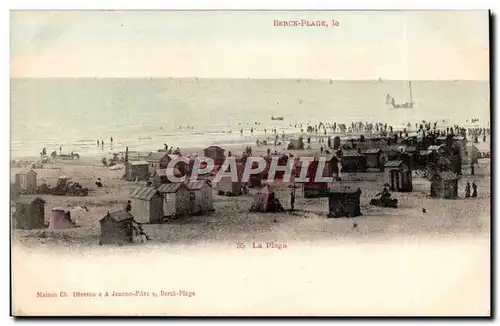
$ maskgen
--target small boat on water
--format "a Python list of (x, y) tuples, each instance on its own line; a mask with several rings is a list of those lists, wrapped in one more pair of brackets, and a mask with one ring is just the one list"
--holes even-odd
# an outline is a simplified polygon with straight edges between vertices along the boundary
[(396, 104), (395, 101), (394, 97), (393, 97), (389, 94), (386, 95), (386, 99), (385, 103), (392, 106), (393, 107), (389, 107), (389, 109), (413, 109), (415, 104), (413, 101), (412, 94), (411, 81), (408, 81), (408, 82), (410, 100), (411, 101), (400, 104)]
[(276, 120), (283, 121), (284, 120), (282, 116), (278, 116), (276, 117), (272, 116), (271, 119), (272, 120)]

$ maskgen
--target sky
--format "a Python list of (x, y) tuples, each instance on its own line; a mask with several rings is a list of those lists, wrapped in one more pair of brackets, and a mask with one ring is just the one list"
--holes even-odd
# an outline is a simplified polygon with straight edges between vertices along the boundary
[[(259, 11), (11, 11), (11, 78), (90, 77), (105, 78), (166, 77), (233, 78), (298, 78), (352, 80), (378, 79), (407, 80), (489, 80), (489, 26), (488, 11)], [(275, 27), (274, 20), (286, 21), (303, 19), (310, 21), (327, 21), (330, 27)], [(332, 20), (339, 22), (337, 27), (332, 27)]]

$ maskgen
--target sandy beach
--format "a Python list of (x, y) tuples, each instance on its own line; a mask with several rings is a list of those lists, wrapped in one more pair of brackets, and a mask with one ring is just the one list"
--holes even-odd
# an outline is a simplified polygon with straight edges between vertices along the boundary
[[(16, 289), (13, 299), (13, 310), (16, 315), (107, 315), (112, 308), (113, 314), (150, 316), (221, 315), (349, 315), (353, 316), (414, 315), (471, 315), (484, 316), (489, 314), (490, 264), (490, 159), (480, 159), (473, 177), (466, 168), (459, 184), (461, 198), (466, 181), (474, 180), (478, 186), (478, 198), (442, 200), (428, 198), (430, 183), (424, 179), (413, 179), (413, 193), (392, 193), (400, 202), (398, 209), (370, 206), (369, 201), (383, 186), (383, 173), (370, 173), (370, 181), (352, 181), (362, 189), (361, 204), (362, 216), (354, 218), (327, 218), (328, 198), (310, 199), (303, 198), (301, 189), (297, 191), (295, 212), (257, 214), (248, 212), (256, 189), (251, 189), (249, 194), (237, 197), (218, 196), (214, 190), (214, 213), (168, 220), (163, 224), (143, 225), (151, 240), (135, 237), (135, 243), (124, 246), (109, 245), (99, 246), (100, 220), (107, 212), (123, 209), (136, 183), (120, 180), (125, 170), (111, 170), (100, 163), (100, 157), (83, 157), (79, 160), (59, 161), (36, 170), (39, 177), (54, 185), (59, 175), (65, 175), (91, 189), (88, 197), (43, 196), (47, 220), (53, 207), (62, 206), (72, 210), (72, 218), (79, 227), (62, 230), (12, 230), (13, 283)], [(96, 293), (119, 291), (144, 291), (155, 297), (99, 298), (80, 298), (74, 296), (73, 291)], [(289, 188), (275, 184), (274, 188), (285, 209), (290, 209)], [(45, 299), (36, 298), (38, 291), (69, 294), (67, 298)], [(178, 290), (192, 292), (194, 297), (167, 298), (162, 293)], [(103, 180), (104, 188), (96, 188), (94, 182), (99, 177)], [(300, 151), (300, 155), (311, 155), (319, 145), (310, 151)], [(266, 148), (254, 149), (254, 155), (264, 153)], [(13, 176), (20, 169), (14, 168), (10, 171)], [(244, 148), (233, 148), (233, 153), (237, 153)]]
[[(393, 193), (400, 203), (398, 209), (384, 208), (369, 205), (369, 201), (383, 188), (383, 173), (368, 173), (356, 177), (365, 181), (350, 181), (350, 184), (361, 187), (361, 209), (363, 216), (354, 219), (359, 227), (353, 230), (353, 219), (327, 219), (328, 202), (326, 198), (313, 199), (303, 198), (301, 189), (297, 189), (296, 208), (293, 212), (258, 214), (248, 212), (256, 189), (251, 189), (249, 194), (236, 197), (219, 196), (213, 189), (215, 212), (208, 215), (194, 216), (168, 221), (162, 225), (145, 225), (145, 231), (152, 237), (151, 243), (183, 244), (201, 242), (222, 242), (233, 243), (238, 240), (278, 241), (282, 242), (351, 239), (377, 239), (385, 240), (400, 236), (417, 237), (422, 235), (441, 237), (459, 237), (463, 234), (474, 235), (490, 235), (490, 159), (480, 159), (474, 177), (470, 175), (469, 168), (464, 166), (464, 174), (459, 182), (459, 200), (440, 200), (428, 198), (431, 184), (424, 178), (416, 178), (413, 182), (414, 188), (412, 193)], [(79, 227), (60, 231), (44, 231), (42, 237), (39, 230), (13, 230), (13, 242), (34, 245), (56, 243), (75, 244), (92, 247), (98, 245), (99, 220), (108, 212), (124, 209), (131, 192), (138, 184), (121, 180), (124, 170), (113, 170), (108, 167), (103, 167), (99, 157), (83, 157), (78, 160), (57, 160), (37, 170), (39, 180), (45, 180), (48, 184), (55, 185), (57, 178), (64, 175), (90, 189), (89, 197), (41, 196), (47, 202), (45, 207), (47, 220), (53, 207), (60, 206), (71, 209), (73, 219)], [(272, 186), (286, 210), (290, 208), (290, 189), (284, 184), (277, 184)], [(478, 198), (463, 199), (466, 181), (475, 181), (478, 187)], [(319, 142), (313, 142), (313, 150), (289, 151), (298, 156), (319, 155)], [(267, 147), (252, 147), (253, 155), (264, 155)], [(100, 177), (104, 184), (104, 188), (97, 188), (93, 182)], [(201, 149), (183, 149), (183, 152), (203, 154)], [(234, 155), (243, 152), (244, 148), (232, 148)], [(11, 180), (20, 168), (11, 168)], [(426, 213), (421, 212), (425, 207)]]

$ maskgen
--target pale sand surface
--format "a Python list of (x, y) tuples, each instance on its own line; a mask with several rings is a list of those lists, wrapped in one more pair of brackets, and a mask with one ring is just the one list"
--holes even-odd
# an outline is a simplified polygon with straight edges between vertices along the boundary
[[(327, 219), (327, 198), (305, 199), (299, 189), (296, 202), (297, 211), (274, 214), (248, 213), (255, 191), (251, 189), (250, 194), (238, 197), (220, 197), (214, 192), (215, 212), (207, 216), (196, 216), (170, 221), (161, 225), (146, 225), (145, 230), (153, 239), (123, 247), (98, 245), (99, 221), (108, 211), (123, 209), (135, 183), (120, 180), (125, 170), (112, 170), (100, 166), (100, 157), (85, 157), (80, 160), (54, 163), (37, 170), (38, 176), (53, 185), (59, 175), (64, 174), (92, 190), (88, 197), (42, 196), (46, 201), (46, 218), (54, 206), (86, 206), (89, 211), (75, 209), (71, 215), (80, 228), (54, 231), (26, 230), (14, 230), (12, 254), (14, 314), (72, 315), (77, 314), (175, 315), (302, 314), (366, 315), (435, 314), (487, 314), (489, 307), (490, 161), (482, 158), (474, 176), (470, 176), (467, 167), (459, 184), (462, 197), (466, 181), (476, 180), (479, 195), (478, 199), (438, 200), (428, 198), (430, 184), (423, 179), (414, 179), (414, 191), (408, 194), (392, 193), (401, 206), (397, 209), (369, 206), (368, 201), (383, 187), (382, 174), (372, 174), (376, 181), (354, 182), (362, 188), (361, 208), (363, 215), (354, 219)], [(155, 298), (133, 297), (108, 299), (92, 298), (36, 298), (37, 291), (152, 291), (173, 288), (196, 292), (196, 296), (189, 298)], [(267, 241), (286, 244), (286, 249), (250, 249), (252, 242), (263, 243)], [(285, 208), (289, 208), (289, 189), (276, 187), (277, 194)], [(99, 176), (106, 186), (97, 190), (94, 183)], [(236, 241), (245, 242), (247, 249), (236, 250)], [(232, 150), (238, 154), (243, 148)], [(254, 155), (260, 154), (254, 146)], [(12, 168), (12, 177), (18, 169)], [(353, 220), (359, 225), (353, 229)]]

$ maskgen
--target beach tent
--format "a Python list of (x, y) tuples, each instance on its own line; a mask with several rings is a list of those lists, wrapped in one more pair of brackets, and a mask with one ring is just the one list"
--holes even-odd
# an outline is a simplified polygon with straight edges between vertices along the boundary
[(462, 152), (462, 160), (463, 164), (468, 164), (477, 163), (477, 161), (479, 157), (479, 151), (477, 147), (471, 144), (467, 144), (466, 148), (467, 149)]
[(361, 192), (360, 188), (357, 188), (337, 182), (330, 185), (329, 194), (329, 212), (328, 217), (355, 217), (361, 215), (360, 204), (360, 198)]
[(249, 212), (261, 212), (265, 213), (270, 212), (281, 212), (285, 210), (277, 198), (274, 191), (272, 191), (268, 185), (263, 186), (254, 196), (254, 200)]
[(439, 172), (434, 174), (431, 179), (431, 197), (445, 199), (453, 199), (458, 197), (458, 175), (452, 172), (448, 171), (446, 172)]
[(129, 161), (125, 163), (125, 179), (128, 181), (143, 180), (147, 180), (149, 176), (149, 163), (146, 161)]
[(364, 156), (366, 160), (366, 164), (367, 168), (372, 169), (376, 169), (383, 172), (384, 164), (387, 160), (387, 157), (383, 151), (379, 148), (369, 148), (371, 149), (366, 149), (362, 151), (362, 155)]
[(366, 159), (359, 151), (355, 150), (343, 150), (339, 151), (338, 155), (341, 159), (341, 172), (366, 172)]
[(118, 244), (131, 243), (133, 242), (134, 226), (134, 217), (130, 213), (125, 210), (115, 211), (117, 212), (108, 213), (99, 221), (101, 230), (100, 239), (99, 244)]
[(185, 184), (190, 193), (190, 213), (193, 214), (201, 212), (212, 211), (213, 209), (213, 203), (212, 188), (210, 184), (207, 180), (196, 180), (198, 181), (186, 182)]
[[(316, 160), (310, 162), (308, 166), (308, 170), (306, 175), (309, 180), (310, 181), (302, 183), (302, 186), (304, 198), (311, 198), (328, 197), (328, 184), (325, 182), (317, 182), (316, 179), (317, 174), (319, 165), (319, 159), (314, 159)], [(325, 162), (325, 166), (321, 175), (324, 177), (330, 177), (331, 175), (330, 161), (327, 157), (327, 161)], [(298, 176), (301, 170), (296, 170), (296, 175)], [(337, 163), (336, 159), (334, 164), (338, 164)], [(297, 166), (301, 166), (300, 162)]]
[(218, 146), (210, 146), (204, 149), (204, 156), (213, 160), (215, 166), (219, 166), (223, 164), (225, 159), (224, 149)]
[[(231, 176), (222, 176), (215, 184), (217, 191), (219, 195), (234, 196), (238, 196), (243, 195), (245, 188), (245, 183), (241, 181), (244, 173), (245, 164), (241, 163), (236, 163), (237, 172), (236, 172), (238, 180), (232, 180)], [(231, 168), (230, 164), (225, 172), (230, 172)]]
[(142, 223), (162, 223), (163, 221), (162, 198), (159, 192), (155, 188), (151, 187), (138, 187), (132, 191), (130, 196), (131, 200), (131, 214), (136, 218), (137, 222)]
[(39, 229), (44, 227), (45, 221), (45, 201), (39, 197), (25, 196), (21, 196), (16, 201), (16, 209), (13, 215), (13, 228), (24, 229)]
[(405, 164), (403, 160), (398, 160), (396, 161), (389, 161), (385, 163), (384, 167), (385, 183), (389, 184), (390, 190), (394, 191), (403, 192), (411, 192), (413, 188), (412, 187), (412, 174), (411, 170), (407, 164)]
[(185, 183), (167, 183), (159, 186), (157, 190), (162, 195), (163, 199), (163, 216), (168, 217), (174, 218), (178, 216), (183, 216), (189, 214), (190, 204), (190, 193)]
[(20, 189), (24, 189), (28, 193), (34, 193), (36, 189), (37, 185), (37, 173), (31, 169), (27, 169), (29, 170), (23, 170), (16, 173), (15, 177), (15, 181), (16, 183)]
[(151, 175), (152, 176), (157, 169), (163, 169), (167, 168), (169, 163), (171, 159), (167, 153), (165, 152), (151, 152), (146, 158), (147, 163), (148, 161), (149, 167), (149, 175)]
[(68, 214), (70, 212), (69, 211), (61, 207), (54, 207), (52, 210), (52, 214), (49, 223), (49, 229), (53, 230), (56, 229), (66, 229), (72, 227), (72, 222)]

